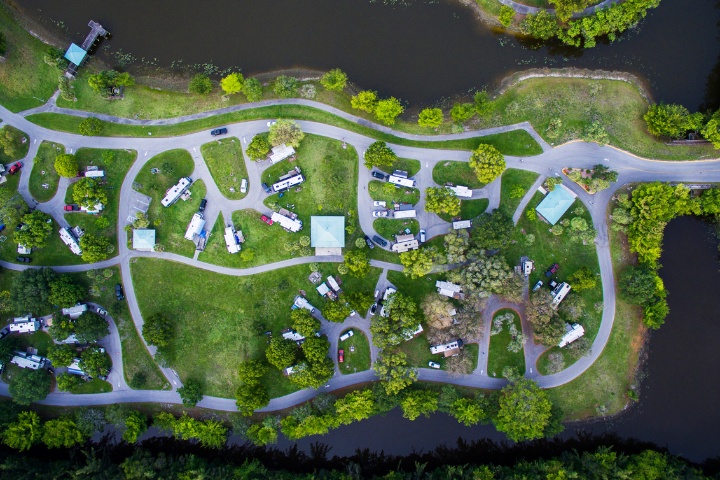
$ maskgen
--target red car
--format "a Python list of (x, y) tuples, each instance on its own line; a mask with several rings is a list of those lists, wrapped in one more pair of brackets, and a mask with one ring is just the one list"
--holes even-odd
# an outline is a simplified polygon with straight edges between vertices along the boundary
[(77, 205), (73, 204), (69, 204), (64, 206), (64, 211), (79, 211), (80, 209), (81, 208)]
[(23, 166), (23, 163), (21, 162), (15, 162), (10, 168), (9, 167), (8, 174), (13, 175), (19, 171)]
[(339, 363), (343, 363), (344, 361), (344, 350), (342, 349), (341, 348), (338, 352), (338, 359)]
[(273, 225), (273, 220), (272, 220), (265, 215), (261, 215), (261, 220), (268, 224), (269, 225)]

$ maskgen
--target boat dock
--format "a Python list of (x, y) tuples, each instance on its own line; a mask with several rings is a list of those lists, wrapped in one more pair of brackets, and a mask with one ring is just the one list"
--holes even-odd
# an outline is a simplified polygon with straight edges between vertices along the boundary
[(88, 25), (91, 29), (80, 47), (73, 43), (69, 48), (64, 57), (70, 62), (66, 72), (66, 76), (73, 77), (75, 76), (79, 67), (85, 60), (89, 51), (95, 44), (98, 39), (105, 37), (110, 33), (97, 22), (91, 20)]

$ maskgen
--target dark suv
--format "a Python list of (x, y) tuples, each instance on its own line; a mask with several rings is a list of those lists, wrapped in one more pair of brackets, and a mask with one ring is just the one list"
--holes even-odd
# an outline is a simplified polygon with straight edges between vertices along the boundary
[(374, 248), (374, 244), (372, 240), (366, 235), (365, 234), (364, 238), (367, 245), (370, 249), (372, 249)]
[(382, 238), (377, 235), (375, 235), (372, 240), (383, 247), (387, 247), (388, 243), (385, 239)]
[(212, 136), (217, 136), (227, 134), (228, 132), (227, 128), (222, 127), (224, 128), (219, 128), (211, 130), (211, 132), (210, 132)]
[(199, 207), (199, 212), (202, 213), (204, 212), (207, 204), (207, 199), (203, 198), (200, 202)]
[(545, 276), (549, 278), (553, 276), (552, 275), (556, 273), (559, 267), (560, 266), (556, 263), (555, 263), (545, 272)]
[(272, 189), (269, 187), (267, 183), (262, 183), (262, 185), (261, 185), (263, 189), (266, 193), (270, 194), (272, 193)]
[(378, 171), (374, 171), (370, 174), (374, 177), (379, 179), (384, 180), (386, 179), (386, 175), (383, 173)]
[(125, 297), (124, 297), (122, 285), (118, 283), (115, 287), (115, 292), (117, 300), (122, 301), (120, 300), (124, 300)]

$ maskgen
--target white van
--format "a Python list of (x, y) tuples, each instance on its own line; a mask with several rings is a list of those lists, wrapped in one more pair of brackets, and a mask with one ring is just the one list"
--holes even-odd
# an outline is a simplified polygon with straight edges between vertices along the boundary
[(354, 331), (352, 330), (348, 330), (346, 333), (340, 336), (340, 341), (344, 341), (348, 339), (354, 335)]
[(247, 186), (248, 184), (247, 179), (243, 178), (241, 182), (241, 188), (240, 186), (241, 193), (246, 193), (247, 191)]

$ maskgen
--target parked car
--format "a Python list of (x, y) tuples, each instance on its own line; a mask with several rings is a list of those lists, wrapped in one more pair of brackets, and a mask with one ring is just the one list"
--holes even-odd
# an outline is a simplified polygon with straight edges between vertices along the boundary
[(23, 263), (31, 263), (32, 259), (29, 257), (24, 257), (18, 256), (17, 258), (16, 256), (16, 261)]
[(425, 243), (426, 241), (426, 231), (423, 229), (422, 229), (419, 231), (420, 243)]
[(364, 238), (367, 245), (370, 249), (372, 249), (374, 248), (374, 244), (372, 240), (366, 235), (365, 234)]
[(372, 212), (372, 216), (376, 218), (379, 217), (387, 217), (388, 215), (388, 211), (386, 210), (377, 210)]
[(384, 239), (378, 236), (379, 235), (374, 235), (376, 236), (373, 236), (373, 241), (378, 244), (384, 247), (388, 246), (388, 242)]
[(211, 130), (211, 132), (210, 132), (212, 136), (217, 136), (227, 134), (228, 132), (227, 128), (223, 127), (221, 128), (219, 128)]
[(104, 316), (107, 316), (108, 314), (107, 310), (104, 309), (100, 307), (97, 307), (96, 310), (97, 313)]
[(374, 207), (386, 207), (386, 202), (384, 201), (374, 201), (373, 203)]
[(117, 300), (121, 301), (125, 299), (124, 295), (122, 285), (118, 283), (115, 287), (115, 292)]
[(3, 223), (1, 224), (0, 225), (0, 231), (3, 231), (5, 228), (6, 227), (4, 223)]
[(381, 180), (385, 180), (386, 176), (384, 173), (378, 171), (374, 171), (370, 174), (374, 177)]
[(557, 281), (553, 279), (552, 281), (551, 279), (548, 285), (550, 289), (550, 290), (554, 290), (557, 286), (558, 285)]
[(272, 193), (272, 189), (266, 184), (268, 183), (262, 183), (262, 185), (261, 185), (263, 189), (266, 193), (270, 194)]
[(339, 349), (338, 352), (338, 359), (339, 363), (343, 363), (344, 361), (344, 351), (343, 349)]
[(13, 163), (9, 169), (8, 172), (9, 175), (13, 175), (19, 171), (23, 167), (23, 163), (18, 161), (18, 162)]
[(371, 316), (373, 316), (376, 314), (378, 306), (378, 303), (376, 302), (371, 306), (369, 311)]
[(241, 181), (241, 185), (240, 189), (241, 193), (246, 193), (247, 191), (247, 186), (248, 184), (247, 179), (243, 178)]
[(374, 297), (376, 299), (378, 298), (380, 293), (379, 290), (375, 290)]
[(541, 280), (539, 280), (534, 286), (532, 289), (533, 292), (535, 292), (541, 288), (543, 284), (543, 281)]
[(545, 272), (545, 276), (549, 278), (553, 276), (552, 275), (556, 273), (559, 268), (559, 264), (555, 263)]
[(107, 381), (107, 375), (99, 375), (98, 377), (100, 380)]
[(273, 225), (273, 220), (272, 220), (265, 215), (261, 215), (261, 220), (269, 225)]
[(267, 123), (267, 127), (270, 128), (272, 126), (277, 122), (275, 121), (270, 121), (268, 122)]
[(54, 371), (52, 367), (47, 367), (46, 370), (47, 373), (51, 375), (55, 374), (54, 373)]
[(440, 369), (440, 367), (441, 367), (439, 363), (431, 361), (429, 361), (428, 364), (429, 367), (432, 368), (436, 369)]
[(64, 206), (64, 211), (79, 211), (80, 209), (80, 207), (78, 205), (74, 204), (68, 204)]
[(204, 212), (207, 204), (207, 199), (203, 198), (200, 202), (199, 207), (199, 209), (198, 209), (200, 213)]
[(349, 330), (339, 337), (340, 339), (340, 341), (344, 341), (348, 339), (354, 335), (354, 331), (353, 330)]

